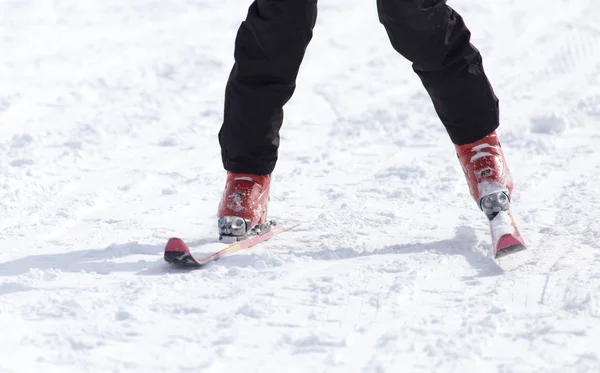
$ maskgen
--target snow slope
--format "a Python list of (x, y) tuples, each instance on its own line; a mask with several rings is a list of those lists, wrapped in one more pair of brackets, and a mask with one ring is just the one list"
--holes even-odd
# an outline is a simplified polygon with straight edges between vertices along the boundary
[(194, 243), (198, 252), (215, 250), (215, 212), (224, 180), (216, 137), (220, 125), (224, 84), (232, 63), (233, 38), (250, 2), (241, 0), (89, 0), (85, 1), (3, 0), (0, 6), (0, 372), (364, 372), (503, 372), (600, 372), (600, 193), (600, 37), (600, 13), (595, 0), (451, 1), (473, 31), (473, 43), (483, 52), (486, 69), (502, 104), (502, 142), (516, 181), (514, 212), (535, 258), (506, 273), (485, 255), (490, 246), (486, 221), (471, 200), (452, 147), (410, 65), (392, 50), (377, 19), (373, 0), (322, 0), (316, 34), (301, 70), (297, 93), (286, 109), (280, 160), (274, 178), (271, 211), (274, 217), (304, 220), (302, 226), (253, 250), (237, 254), (194, 272), (172, 270), (162, 262), (162, 248), (169, 236), (180, 236)]

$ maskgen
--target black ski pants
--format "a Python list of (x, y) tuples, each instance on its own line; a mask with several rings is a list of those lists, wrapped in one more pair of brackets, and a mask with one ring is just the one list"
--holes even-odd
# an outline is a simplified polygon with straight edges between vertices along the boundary
[[(294, 93), (299, 67), (311, 38), (317, 15), (317, 0), (255, 0), (250, 7), (246, 19), (240, 26), (235, 43), (235, 63), (226, 86), (224, 120), (219, 136), (224, 166), (227, 171), (267, 175), (273, 171), (278, 157), (279, 133), (283, 119), (283, 107)], [(459, 145), (474, 142), (493, 132), (499, 125), (498, 101), (484, 72), (480, 53), (470, 42), (470, 33), (459, 14), (447, 5), (445, 0), (377, 0), (379, 17), (395, 50), (413, 63), (413, 70), (417, 73), (433, 102), (436, 111), (447, 131), (452, 142)]]

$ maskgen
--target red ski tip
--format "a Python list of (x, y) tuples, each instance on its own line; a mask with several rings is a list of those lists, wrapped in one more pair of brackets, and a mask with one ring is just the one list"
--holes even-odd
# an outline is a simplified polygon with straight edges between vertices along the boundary
[(498, 241), (496, 247), (495, 253), (495, 257), (498, 258), (527, 249), (523, 241), (520, 237), (509, 234), (504, 234)]
[(190, 250), (185, 242), (179, 238), (174, 238), (169, 239), (165, 247), (165, 251), (168, 252), (173, 252), (190, 253)]
[(523, 242), (513, 235), (511, 234), (506, 234), (501, 237), (498, 241), (497, 246), (500, 251), (504, 248), (505, 248), (517, 245), (523, 245)]

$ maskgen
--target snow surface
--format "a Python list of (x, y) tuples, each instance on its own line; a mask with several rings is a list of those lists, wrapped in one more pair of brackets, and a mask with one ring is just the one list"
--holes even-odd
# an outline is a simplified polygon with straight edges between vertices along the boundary
[(279, 162), (273, 180), (271, 210), (273, 217), (303, 220), (303, 225), (255, 249), (227, 257), (197, 272), (169, 269), (160, 257), (168, 236), (181, 236), (199, 252), (215, 250), (215, 214), (224, 180), (216, 137), (221, 121), (224, 84), (232, 64), (233, 40), (249, 0), (2, 0), (0, 8), (0, 372), (346, 372), (377, 373), (400, 372), (600, 372), (600, 129), (600, 12), (596, 0), (450, 1), (468, 22), (502, 106), (501, 140), (516, 181), (514, 213), (535, 258), (508, 272), (485, 256), (491, 245), (486, 221), (470, 197), (452, 146), (410, 64), (394, 53), (377, 19), (374, 0), (322, 0), (316, 32), (299, 76), (298, 91), (287, 107)]

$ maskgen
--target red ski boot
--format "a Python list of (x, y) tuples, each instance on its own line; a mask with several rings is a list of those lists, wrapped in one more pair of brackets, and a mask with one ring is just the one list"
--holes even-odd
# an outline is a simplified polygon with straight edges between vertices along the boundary
[(220, 239), (228, 238), (235, 240), (242, 240), (252, 235), (259, 235), (268, 232), (271, 227), (271, 222), (267, 222), (267, 211), (270, 189), (270, 175), (259, 175), (228, 172), (225, 189), (218, 210), (218, 226)]
[(485, 213), (489, 220), (493, 244), (493, 256), (497, 258), (511, 253), (520, 251), (526, 248), (512, 216), (510, 210), (511, 195), (513, 187), (513, 180), (505, 161), (501, 146), (495, 131), (489, 135), (473, 143), (464, 145), (456, 145), (457, 154), (468, 183), (471, 194), (481, 210)]

